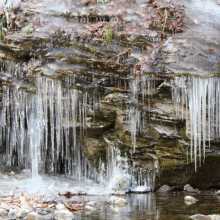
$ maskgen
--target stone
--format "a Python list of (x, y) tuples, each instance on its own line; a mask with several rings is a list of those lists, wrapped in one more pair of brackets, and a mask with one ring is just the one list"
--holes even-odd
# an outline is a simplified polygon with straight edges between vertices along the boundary
[(27, 220), (30, 220), (41, 219), (41, 217), (38, 213), (34, 212), (30, 212), (27, 216)]
[(4, 203), (1, 203), (1, 206), (4, 210), (9, 211), (10, 211), (11, 207), (8, 205)]
[(58, 210), (56, 211), (52, 214), (55, 219), (64, 220), (71, 220), (75, 218), (74, 214), (67, 210)]
[(198, 200), (195, 198), (191, 196), (185, 196), (184, 200), (187, 205), (190, 205), (197, 202)]
[(93, 212), (98, 210), (94, 207), (89, 205), (87, 205), (84, 207), (84, 211), (88, 211)]
[(118, 196), (125, 196), (126, 194), (126, 192), (121, 190), (119, 190), (114, 193), (114, 194)]
[(51, 212), (50, 209), (46, 208), (38, 208), (34, 210), (36, 211), (36, 212), (41, 215), (46, 215), (50, 213)]
[(56, 209), (59, 210), (68, 210), (65, 205), (61, 204), (57, 204), (59, 205), (56, 205)]
[(21, 204), (20, 202), (21, 208), (21, 209), (25, 210), (29, 210), (29, 212), (33, 211), (33, 210), (29, 204), (28, 204), (24, 198), (25, 197), (20, 197), (21, 199), (20, 198)]
[(8, 212), (4, 209), (0, 209), (0, 216), (7, 216), (8, 214)]
[(192, 216), (191, 216), (188, 218), (195, 220), (212, 220), (210, 218), (205, 215), (197, 214)]
[(40, 203), (62, 203), (62, 199), (57, 195), (56, 195), (51, 192), (44, 192), (37, 196), (35, 200)]
[(110, 201), (112, 205), (124, 206), (128, 203), (127, 202), (124, 198), (113, 196), (111, 196), (110, 199)]
[(188, 218), (195, 220), (220, 220), (220, 215), (207, 215), (197, 214), (192, 216), (191, 216)]
[(5, 195), (0, 189), (0, 198), (4, 198), (5, 196)]
[(18, 208), (14, 209), (11, 208), (8, 214), (8, 216), (15, 216), (18, 212), (19, 209)]
[(220, 5), (220, 0), (215, 0), (216, 2), (216, 3)]
[(91, 201), (90, 201), (85, 205), (88, 206), (95, 207), (95, 202)]
[(220, 215), (216, 215), (212, 214), (214, 215), (208, 215), (209, 218), (211, 218), (211, 220), (220, 220)]
[(194, 189), (194, 188), (189, 185), (191, 184), (186, 184), (188, 185), (185, 185), (183, 190), (189, 192), (194, 192), (198, 193), (199, 190), (198, 189)]
[(20, 209), (18, 213), (16, 214), (16, 218), (23, 218), (28, 215), (31, 211), (30, 209)]
[(172, 191), (172, 188), (171, 187), (167, 185), (163, 185), (163, 186), (159, 188), (156, 192), (163, 193)]

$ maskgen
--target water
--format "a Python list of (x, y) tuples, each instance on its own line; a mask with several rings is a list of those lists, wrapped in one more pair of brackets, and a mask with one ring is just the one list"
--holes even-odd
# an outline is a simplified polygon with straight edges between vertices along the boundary
[[(187, 219), (192, 215), (200, 213), (206, 215), (212, 214), (216, 214), (220, 212), (219, 203), (219, 196), (214, 196), (209, 192), (205, 192), (201, 194), (193, 194), (181, 192), (170, 193), (160, 194), (155, 193), (141, 194), (129, 194), (125, 196), (128, 202), (127, 206), (123, 207), (118, 207), (110, 205), (102, 208), (104, 209), (93, 213), (77, 212), (76, 215), (76, 219), (82, 220), (87, 219), (104, 219), (108, 220), (119, 219), (128, 219), (132, 220), (141, 219), (150, 219), (155, 220), (160, 219), (165, 220), (169, 219), (174, 220), (183, 220)], [(191, 195), (199, 200), (197, 203), (190, 205), (185, 204), (184, 199), (186, 195)], [(86, 197), (85, 200), (95, 200), (96, 198), (92, 197), (90, 198)]]

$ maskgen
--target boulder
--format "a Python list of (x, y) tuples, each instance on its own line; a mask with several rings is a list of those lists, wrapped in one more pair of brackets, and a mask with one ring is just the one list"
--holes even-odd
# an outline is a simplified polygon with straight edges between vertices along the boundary
[(163, 193), (172, 191), (172, 188), (171, 187), (167, 185), (163, 185), (163, 186), (159, 188), (156, 192)]
[(191, 184), (186, 184), (188, 185), (185, 185), (183, 190), (189, 192), (194, 192), (198, 193), (200, 191), (198, 189), (194, 189), (194, 188), (189, 185)]

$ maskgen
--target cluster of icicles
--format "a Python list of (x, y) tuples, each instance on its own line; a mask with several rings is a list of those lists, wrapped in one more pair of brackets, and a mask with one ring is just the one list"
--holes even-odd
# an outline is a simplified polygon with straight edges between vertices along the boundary
[[(96, 170), (90, 162), (85, 157), (82, 152), (76, 137), (77, 129), (80, 134), (84, 133), (86, 129), (86, 122), (87, 100), (90, 99), (89, 108), (92, 109), (92, 102), (96, 100), (93, 96), (79, 91), (62, 88), (60, 82), (43, 77), (38, 77), (37, 82), (37, 90), (35, 94), (24, 90), (15, 88), (11, 89), (6, 86), (2, 86), (2, 101), (3, 105), (0, 111), (1, 128), (0, 137), (1, 148), (5, 148), (5, 154), (1, 155), (3, 161), (8, 161), (8, 165), (16, 165), (25, 166), (26, 169), (31, 168), (33, 178), (37, 177), (39, 172), (48, 173), (69, 173), (80, 179), (83, 175), (96, 180), (98, 178)], [(74, 84), (74, 80), (69, 80), (68, 85)]]
[(220, 138), (220, 78), (215, 77), (209, 78), (185, 77), (176, 77), (172, 82), (172, 95), (177, 117), (181, 117), (186, 119), (186, 132), (190, 138), (191, 142), (191, 162), (194, 154), (195, 170), (197, 170), (197, 162), (199, 159), (199, 163), (201, 166), (201, 159), (205, 160), (206, 147), (210, 147), (210, 140), (216, 140)]
[[(33, 178), (37, 177), (39, 173), (68, 173), (73, 175), (79, 179), (86, 177), (113, 185), (121, 181), (125, 181), (129, 190), (148, 191), (153, 190), (154, 186), (155, 177), (158, 170), (158, 161), (155, 160), (154, 170), (147, 172), (142, 170), (134, 177), (129, 171), (129, 166), (126, 157), (121, 158), (121, 153), (112, 142), (105, 140), (108, 145), (107, 154), (107, 164), (100, 162), (100, 164), (98, 172), (86, 158), (83, 153), (77, 138), (82, 137), (86, 132), (88, 112), (95, 117), (95, 106), (100, 103), (101, 97), (97, 98), (97, 94), (90, 94), (69, 88), (75, 84), (75, 80), (67, 78), (66, 82), (68, 88), (63, 88), (60, 81), (54, 80), (39, 76), (37, 80), (36, 93), (28, 92), (24, 90), (2, 86), (2, 106), (0, 110), (0, 144), (4, 153), (0, 155), (2, 161), (7, 161), (9, 165), (16, 165), (25, 166), (26, 170), (31, 167)], [(191, 136), (191, 158), (194, 154), (195, 166), (197, 163), (197, 156), (199, 156), (201, 163), (202, 153), (205, 159), (205, 149), (209, 144), (211, 139), (220, 138), (220, 78), (202, 78), (182, 77), (176, 78), (171, 82), (173, 99), (176, 109), (176, 113), (178, 117), (186, 118), (186, 130)], [(152, 89), (155, 89), (155, 82), (156, 78), (153, 76), (139, 76), (130, 81), (129, 87), (132, 95), (127, 108), (127, 115), (126, 120), (130, 125), (131, 138), (134, 150), (135, 152), (136, 144), (136, 133), (144, 131), (146, 122), (146, 110), (150, 111), (150, 104), (142, 103), (143, 112), (137, 108), (139, 94), (150, 99)]]
[[(114, 188), (121, 181), (125, 181), (126, 185), (125, 190), (134, 190), (139, 187), (142, 191), (150, 191), (154, 189), (155, 175), (155, 171), (149, 171), (141, 170), (134, 175), (130, 173), (129, 165), (126, 157), (122, 157), (120, 152), (113, 143), (106, 141), (108, 145), (107, 154), (107, 164), (100, 162), (98, 173), (91, 162), (87, 160), (82, 151), (78, 138), (82, 137), (86, 133), (88, 116), (88, 111), (91, 118), (95, 118), (95, 107), (99, 104), (101, 99), (98, 94), (79, 91), (75, 89), (69, 89), (75, 85), (75, 79), (67, 78), (65, 82), (66, 88), (63, 87), (60, 81), (38, 76), (36, 83), (36, 92), (28, 92), (22, 89), (16, 88), (10, 88), (6, 85), (2, 86), (2, 106), (0, 110), (0, 118), (1, 122), (0, 129), (0, 144), (4, 153), (0, 155), (1, 161), (7, 161), (7, 165), (19, 165), (32, 170), (32, 177), (37, 179), (40, 173), (67, 173), (76, 177), (80, 180), (84, 176), (106, 184), (110, 184)], [(135, 146), (136, 127), (139, 127), (140, 120), (134, 115), (141, 113), (133, 107), (130, 111), (131, 128), (134, 145)], [(154, 164), (157, 170), (158, 164)], [(123, 177), (121, 180), (116, 177)], [(137, 98), (135, 94), (133, 99)]]

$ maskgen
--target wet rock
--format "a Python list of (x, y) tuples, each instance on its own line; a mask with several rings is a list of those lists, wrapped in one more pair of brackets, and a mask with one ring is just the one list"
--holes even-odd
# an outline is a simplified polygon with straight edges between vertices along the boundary
[(185, 196), (184, 200), (188, 206), (189, 205), (190, 205), (197, 202), (198, 200), (195, 198), (191, 196)]
[(14, 35), (9, 35), (5, 37), (5, 38), (7, 42), (6, 47), (13, 51), (17, 57), (27, 57), (33, 54), (34, 53), (39, 53), (46, 54), (51, 48), (51, 39), (49, 35), (49, 34), (38, 32), (34, 33), (32, 34), (34, 35), (29, 35), (21, 33), (18, 33)]
[[(163, 46), (162, 50), (159, 51), (158, 57), (164, 56), (157, 64), (156, 60), (155, 64), (157, 68), (157, 71), (165, 71), (162, 73), (173, 74), (202, 75), (219, 74), (218, 64), (220, 61), (219, 57), (216, 59), (216, 54), (219, 49), (219, 38), (215, 39), (210, 38), (207, 36), (202, 38), (201, 36), (185, 38), (185, 36), (181, 36), (180, 38), (176, 39), (171, 38), (166, 41)], [(205, 64), (206, 65), (200, 65)]]
[(98, 210), (94, 207), (89, 205), (86, 205), (84, 208), (85, 211), (93, 212)]
[(198, 189), (194, 189), (194, 188), (189, 185), (191, 184), (186, 184), (188, 185), (185, 185), (183, 190), (189, 192), (193, 192), (198, 193), (199, 190)]
[(110, 201), (112, 205), (124, 206), (128, 203), (127, 202), (124, 198), (113, 196), (111, 196), (110, 199)]
[(71, 220), (75, 218), (74, 214), (73, 214), (68, 210), (59, 210), (55, 211), (52, 215), (55, 219), (64, 220)]
[(172, 191), (172, 188), (171, 187), (167, 185), (163, 185), (163, 186), (159, 188), (156, 192), (163, 193)]
[(8, 214), (8, 212), (4, 209), (0, 209), (0, 216), (7, 216)]

